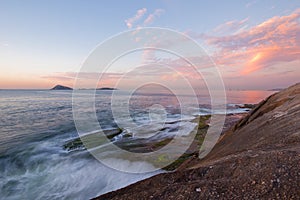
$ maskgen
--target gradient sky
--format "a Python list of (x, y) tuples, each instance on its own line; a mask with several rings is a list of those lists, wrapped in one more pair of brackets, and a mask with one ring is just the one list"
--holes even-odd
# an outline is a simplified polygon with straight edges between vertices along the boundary
[[(153, 1), (121, 1), (111, 0), (107, 1), (61, 0), (44, 1), (0, 0), (0, 89), (10, 89), (49, 88), (56, 84), (72, 86), (75, 76), (84, 60), (97, 45), (106, 39), (120, 32), (140, 27), (146, 27), (150, 26), (168, 28), (187, 34), (201, 44), (215, 62), (222, 74), (227, 89), (267, 89), (285, 87), (300, 81), (300, 1), (260, 1), (256, 0), (244, 1), (227, 1), (223, 3), (219, 1), (175, 1), (171, 0)], [(111, 86), (111, 76), (108, 76), (104, 86)], [(124, 71), (120, 63), (120, 72)], [(127, 63), (134, 59), (127, 58)], [(181, 66), (182, 71), (186, 70)]]

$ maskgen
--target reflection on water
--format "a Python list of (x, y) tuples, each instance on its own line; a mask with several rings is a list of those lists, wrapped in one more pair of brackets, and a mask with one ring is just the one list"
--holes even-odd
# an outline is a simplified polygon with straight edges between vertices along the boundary
[(229, 103), (254, 104), (255, 104), (264, 99), (270, 95), (274, 93), (274, 91), (253, 90), (246, 91), (240, 90), (242, 91), (228, 91), (226, 92), (227, 96), (227, 100)]

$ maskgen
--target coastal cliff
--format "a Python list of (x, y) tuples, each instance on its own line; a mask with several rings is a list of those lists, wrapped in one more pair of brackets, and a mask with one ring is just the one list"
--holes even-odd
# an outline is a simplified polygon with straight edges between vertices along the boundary
[(231, 129), (224, 133), (212, 151), (203, 159), (194, 158), (190, 161), (176, 170), (175, 172), (160, 174), (145, 180), (141, 181), (119, 190), (108, 193), (96, 198), (97, 199), (193, 199), (197, 200), (202, 199), (299, 199), (300, 195), (300, 172), (299, 168), (300, 160), (300, 83), (299, 83), (272, 95), (255, 106), (250, 113), (235, 124)]

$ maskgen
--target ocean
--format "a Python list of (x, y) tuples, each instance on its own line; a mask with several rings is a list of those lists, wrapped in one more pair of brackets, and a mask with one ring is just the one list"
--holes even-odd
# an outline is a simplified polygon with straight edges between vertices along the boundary
[[(137, 173), (127, 173), (113, 169), (102, 164), (83, 148), (72, 150), (65, 148), (65, 144), (77, 138), (78, 134), (73, 120), (72, 101), (72, 91), (28, 90), (0, 90), (0, 199), (88, 199), (133, 183), (165, 171), (161, 170), (150, 171), (154, 167), (145, 161), (135, 162), (124, 159), (117, 160), (120, 169), (131, 169)], [(126, 122), (126, 118), (120, 118), (117, 124), (110, 109), (112, 92), (119, 101), (130, 99), (130, 114), (131, 120), (142, 128), (130, 131), (136, 134), (149, 134), (149, 122), (154, 127), (159, 126), (160, 116), (164, 116), (163, 120), (170, 122), (166, 128), (154, 130), (160, 135), (166, 137), (180, 126), (187, 127), (183, 130), (189, 131), (190, 121), (200, 115), (210, 114), (210, 99), (208, 95), (197, 96), (200, 103), (196, 105), (191, 102), (188, 95), (184, 96), (184, 105), (180, 104), (175, 96), (160, 94), (137, 94), (130, 98), (128, 93), (124, 91), (97, 91), (95, 99), (96, 117), (103, 130), (115, 130), (122, 127), (122, 133), (112, 138), (112, 141), (122, 143), (124, 132), (129, 132)], [(239, 105), (257, 103), (271, 94), (271, 91), (227, 91), (227, 113), (234, 113), (247, 112), (248, 108), (243, 108)], [(164, 108), (162, 113), (149, 114), (149, 106), (158, 105)], [(180, 106), (187, 106), (190, 112), (182, 115), (180, 111)], [(98, 131), (93, 127), (88, 127), (86, 134)], [(142, 173), (145, 169), (149, 169), (150, 173)], [(82, 91), (82, 98), (83, 104), (85, 91)], [(91, 110), (81, 110), (88, 114)], [(127, 142), (131, 139), (126, 138)], [(122, 104), (119, 104), (121, 110)]]

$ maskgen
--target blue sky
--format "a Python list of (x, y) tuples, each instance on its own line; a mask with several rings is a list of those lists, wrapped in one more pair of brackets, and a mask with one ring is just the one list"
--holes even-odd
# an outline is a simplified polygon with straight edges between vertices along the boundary
[[(221, 3), (221, 1), (173, 1), (169, 0), (157, 1), (89, 1), (77, 0), (31, 1), (1, 0), (0, 5), (0, 54), (1, 58), (0, 63), (1, 74), (11, 78), (5, 84), (1, 82), (0, 88), (25, 87), (31, 88), (33, 84), (25, 83), (28, 76), (37, 77), (50, 75), (59, 72), (72, 72), (78, 70), (80, 65), (89, 53), (94, 48), (105, 39), (122, 31), (128, 30), (125, 21), (135, 16), (138, 10), (145, 8), (147, 13), (134, 23), (132, 28), (143, 25), (144, 20), (158, 9), (162, 11), (159, 15), (155, 16), (152, 22), (145, 26), (170, 28), (182, 32), (191, 33), (191, 37), (196, 34), (205, 34), (211, 36), (221, 36), (225, 34), (221, 31), (215, 32), (216, 28), (227, 22), (234, 21), (239, 22), (246, 19), (243, 29), (249, 29), (275, 16), (282, 16), (289, 15), (300, 7), (300, 1), (230, 1)], [(23, 85), (13, 84), (12, 78), (18, 76), (25, 81)], [(215, 49), (215, 46), (204, 43), (203, 39), (195, 38), (208, 49)]]

